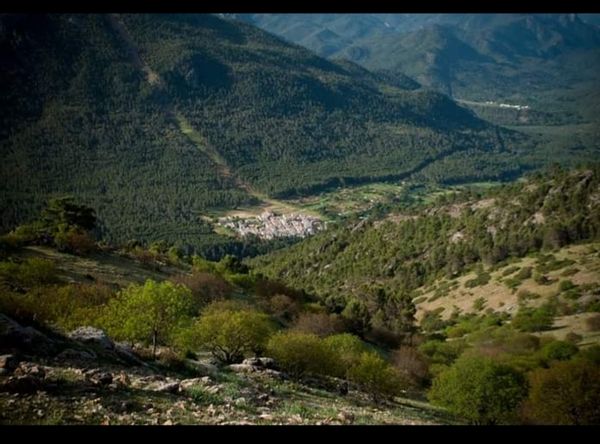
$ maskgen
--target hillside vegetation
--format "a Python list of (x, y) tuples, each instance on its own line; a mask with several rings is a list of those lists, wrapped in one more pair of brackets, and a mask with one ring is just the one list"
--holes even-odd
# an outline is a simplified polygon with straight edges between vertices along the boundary
[[(264, 257), (253, 261), (254, 270), (230, 255), (215, 263), (156, 242), (148, 250), (138, 245), (119, 249), (94, 241), (95, 211), (68, 199), (51, 200), (37, 220), (0, 237), (0, 423), (89, 424), (598, 424), (600, 298), (598, 272), (598, 164), (583, 169), (569, 171), (557, 170), (478, 196), (474, 191), (440, 197), (438, 203), (418, 205), (348, 228), (349, 236), (374, 230), (387, 230), (387, 244), (425, 250), (419, 254), (422, 274), (408, 281), (415, 262), (397, 262), (396, 275), (403, 272), (404, 280), (394, 280), (388, 268), (374, 280), (363, 280), (323, 297), (327, 281), (313, 276), (313, 287), (295, 284), (285, 273), (278, 280), (265, 276)], [(339, 239), (342, 228), (290, 247), (290, 251), (332, 235)], [(392, 235), (393, 230), (406, 229), (414, 221), (428, 221), (409, 234)], [(438, 243), (446, 247), (446, 256), (430, 262)], [(496, 293), (498, 284), (507, 288), (505, 306)], [(473, 237), (484, 232), (490, 235), (487, 244)], [(323, 274), (338, 271), (321, 263)], [(445, 311), (450, 300), (457, 303), (450, 314)], [(564, 393), (556, 398), (556, 386), (564, 387)], [(468, 248), (469, 237), (478, 250)], [(433, 228), (435, 220), (446, 222)]]
[(546, 252), (574, 243), (599, 239), (599, 172), (597, 164), (588, 169), (568, 171), (557, 169), (546, 175), (531, 176), (527, 180), (491, 189), (483, 197), (464, 193), (442, 196), (437, 203), (389, 215), (377, 220), (370, 218), (320, 234), (292, 247), (249, 261), (259, 270), (267, 275), (317, 295), (333, 310), (342, 312), (350, 307), (375, 327), (395, 331), (411, 330), (415, 310), (412, 300), (424, 293), (419, 287), (426, 286), (443, 277), (452, 282), (438, 287), (440, 296), (445, 296), (450, 287), (458, 285), (457, 278), (467, 271), (483, 267), (498, 267), (507, 261), (541, 251)]
[[(2, 196), (1, 228), (5, 231), (33, 218), (48, 198), (69, 193), (95, 208), (101, 222), (98, 229), (109, 243), (163, 240), (217, 259), (227, 252), (238, 254), (265, 249), (216, 235), (203, 214), (257, 204), (272, 198), (317, 192), (329, 186), (401, 178), (418, 173), (427, 180), (458, 181), (487, 178), (510, 178), (536, 165), (514, 162), (527, 137), (491, 126), (439, 93), (418, 91), (353, 64), (331, 62), (248, 25), (204, 14), (178, 15), (30, 15), (10, 14), (1, 16), (0, 56), (5, 66), (1, 74), (0, 133)], [(430, 168), (447, 158), (442, 168)]]

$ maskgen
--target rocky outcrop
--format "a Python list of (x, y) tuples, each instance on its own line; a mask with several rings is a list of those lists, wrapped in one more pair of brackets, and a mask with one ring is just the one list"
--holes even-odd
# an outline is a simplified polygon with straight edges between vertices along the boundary
[(0, 374), (10, 373), (15, 370), (18, 366), (20, 362), (16, 354), (12, 354), (0, 355)]
[(98, 346), (106, 350), (114, 350), (115, 345), (111, 339), (106, 334), (103, 330), (88, 326), (80, 327), (68, 334), (68, 337), (87, 345)]
[(56, 342), (51, 339), (46, 335), (38, 330), (30, 326), (25, 327), (4, 314), (0, 314), (0, 352), (7, 353), (12, 353), (16, 351), (27, 353), (33, 353), (46, 356), (55, 353), (58, 348)]
[(202, 376), (216, 377), (219, 371), (218, 367), (208, 362), (192, 360), (188, 359), (186, 362), (187, 366), (191, 368), (195, 371), (197, 375)]

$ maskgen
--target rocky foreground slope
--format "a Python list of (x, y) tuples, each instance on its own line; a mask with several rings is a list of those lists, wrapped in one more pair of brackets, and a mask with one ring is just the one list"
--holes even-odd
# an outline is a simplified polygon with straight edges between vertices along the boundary
[(44, 329), (23, 325), (0, 313), (0, 424), (133, 424), (162, 425), (193, 424), (236, 424), (240, 425), (263, 424), (437, 424), (449, 421), (444, 415), (416, 401), (397, 399), (384, 405), (373, 405), (359, 392), (345, 390), (345, 385), (339, 380), (309, 380), (294, 382), (276, 368), (276, 363), (267, 358), (247, 358), (244, 363), (220, 368), (203, 359), (179, 361), (171, 357), (168, 349), (161, 349), (158, 360), (151, 363), (143, 359), (144, 350), (115, 343), (100, 330), (89, 327), (79, 328), (65, 337)]

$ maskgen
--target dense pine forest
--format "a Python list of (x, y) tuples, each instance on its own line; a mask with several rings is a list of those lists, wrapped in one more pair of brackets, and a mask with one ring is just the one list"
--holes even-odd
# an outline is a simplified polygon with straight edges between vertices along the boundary
[[(317, 192), (327, 187), (414, 176), (421, 180), (455, 183), (472, 180), (513, 178), (548, 161), (544, 146), (529, 136), (490, 125), (439, 93), (423, 90), (345, 62), (330, 62), (248, 25), (210, 15), (135, 15), (6, 15), (2, 17), (2, 125), (2, 226), (5, 231), (33, 217), (49, 197), (70, 194), (96, 208), (107, 242), (166, 240), (214, 257), (227, 252), (238, 254), (248, 248), (239, 242), (215, 235), (200, 215), (258, 202), (257, 196), (288, 197)], [(578, 154), (586, 159), (587, 150)]]

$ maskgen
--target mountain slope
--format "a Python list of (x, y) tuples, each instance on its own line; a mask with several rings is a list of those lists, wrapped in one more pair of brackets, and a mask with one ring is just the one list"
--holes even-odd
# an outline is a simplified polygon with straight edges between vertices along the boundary
[(181, 134), (175, 122), (167, 116), (145, 81), (143, 74), (131, 61), (126, 48), (103, 16), (6, 16), (2, 18), (2, 104), (2, 138), (0, 142), (3, 160), (0, 170), (2, 194), (2, 227), (6, 228), (30, 217), (49, 195), (71, 193), (95, 206), (103, 223), (108, 241), (150, 237), (174, 240), (182, 236), (193, 237), (209, 233), (212, 229), (196, 219), (196, 213), (211, 207), (227, 206), (250, 201), (247, 194), (235, 188), (233, 183), (217, 174), (214, 164)]
[(104, 236), (113, 243), (130, 239), (179, 241), (194, 245), (221, 241), (199, 217), (203, 213), (257, 202), (257, 196), (282, 196), (311, 191), (348, 179), (357, 181), (406, 176), (448, 155), (469, 151), (501, 159), (491, 175), (515, 174), (524, 167), (507, 162), (515, 136), (508, 132), (500, 132), (440, 94), (403, 90), (403, 85), (350, 64), (329, 62), (251, 26), (208, 15), (126, 15), (120, 17), (93, 15), (3, 15), (0, 20), (2, 61), (0, 147), (4, 160), (0, 168), (2, 216), (1, 225), (4, 230), (30, 217), (49, 195), (70, 193), (98, 210)]
[[(331, 58), (346, 58), (373, 70), (384, 69), (408, 75), (427, 87), (431, 87), (457, 98), (477, 101), (502, 100), (529, 106), (538, 111), (555, 112), (564, 121), (575, 122), (579, 119), (595, 120), (597, 115), (593, 110), (593, 101), (580, 101), (581, 92), (596, 94), (599, 89), (600, 45), (600, 29), (591, 23), (596, 18), (593, 14), (582, 19), (573, 14), (336, 14), (328, 21), (323, 14), (296, 17), (274, 14), (252, 14), (238, 17)], [(310, 36), (288, 33), (287, 29), (298, 22), (311, 26)], [(335, 52), (328, 50), (332, 46), (327, 39), (311, 39), (312, 35), (325, 35), (326, 30), (336, 34), (331, 40), (336, 48)]]
[[(389, 304), (396, 304), (404, 308), (393, 313), (411, 313), (413, 299), (424, 294), (416, 289), (444, 277), (451, 280), (483, 263), (489, 267), (513, 257), (520, 257), (542, 250), (549, 250), (580, 241), (597, 239), (600, 234), (600, 168), (596, 165), (587, 170), (557, 171), (492, 190), (484, 198), (467, 195), (443, 200), (434, 205), (393, 213), (380, 220), (364, 220), (354, 225), (328, 231), (288, 248), (250, 261), (261, 272), (318, 295), (333, 309), (343, 310), (349, 304), (364, 304), (373, 325), (393, 330), (398, 319), (389, 317)], [(442, 297), (449, 288), (441, 286), (439, 291)]]

